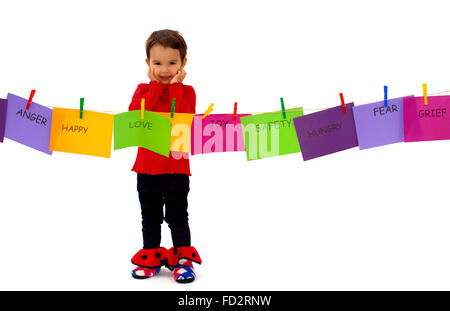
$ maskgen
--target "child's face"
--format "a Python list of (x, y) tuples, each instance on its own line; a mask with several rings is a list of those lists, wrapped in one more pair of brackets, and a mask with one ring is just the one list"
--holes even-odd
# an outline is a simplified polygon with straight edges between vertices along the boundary
[(183, 62), (181, 59), (179, 50), (157, 44), (153, 46), (150, 50), (150, 58), (145, 60), (150, 69), (153, 69), (154, 77), (160, 82), (164, 84), (169, 84), (172, 78), (176, 75), (180, 69), (184, 68), (187, 60), (186, 57)]

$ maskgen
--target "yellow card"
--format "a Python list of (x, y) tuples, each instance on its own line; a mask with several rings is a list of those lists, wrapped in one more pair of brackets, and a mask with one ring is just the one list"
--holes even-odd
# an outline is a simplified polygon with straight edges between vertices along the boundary
[(168, 118), (171, 122), (172, 126), (171, 136), (170, 151), (176, 151), (190, 153), (191, 149), (191, 127), (194, 115), (195, 114), (179, 113), (174, 113), (173, 118), (169, 118), (171, 113), (161, 112), (156, 112), (159, 114)]
[(64, 152), (97, 156), (109, 158), (111, 154), (111, 148), (114, 119), (114, 115), (110, 114), (96, 112), (83, 110), (83, 118), (80, 120), (80, 110), (76, 109), (57, 108), (53, 108), (52, 119), (50, 142), (50, 150)]

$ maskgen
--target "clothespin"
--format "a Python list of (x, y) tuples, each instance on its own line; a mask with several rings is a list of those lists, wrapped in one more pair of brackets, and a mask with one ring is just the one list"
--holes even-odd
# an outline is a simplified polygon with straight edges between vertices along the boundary
[(141, 103), (141, 119), (144, 119), (145, 103), (145, 98), (142, 98)]
[(280, 98), (281, 104), (282, 114), (284, 119), (286, 119), (286, 113), (284, 103), (284, 101), (282, 97)]
[(233, 121), (237, 120), (236, 119), (237, 109), (237, 102), (235, 102), (234, 105), (233, 117)]
[(428, 105), (427, 90), (427, 84), (423, 84), (423, 90), (424, 104), (427, 105)]
[(388, 106), (388, 87), (386, 86), (384, 86), (384, 107), (387, 108)]
[(343, 93), (339, 93), (341, 101), (342, 110), (345, 115), (347, 113), (346, 110), (345, 102), (343, 97)]
[(26, 110), (29, 110), (30, 105), (35, 94), (36, 90), (31, 90), (29, 98), (27, 103)]
[(84, 118), (83, 117), (84, 100), (84, 98), (80, 98), (80, 119)]
[(175, 103), (176, 99), (174, 97), (172, 100), (171, 114), (171, 118), (173, 118), (174, 113), (175, 109)]
[(211, 103), (207, 109), (204, 113), (202, 117), (202, 119), (203, 119), (213, 111), (213, 107), (214, 103)]

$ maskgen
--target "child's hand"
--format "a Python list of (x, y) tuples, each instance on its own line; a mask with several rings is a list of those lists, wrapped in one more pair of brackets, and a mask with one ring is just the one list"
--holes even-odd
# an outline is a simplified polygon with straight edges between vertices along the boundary
[(150, 80), (151, 81), (156, 80), (154, 72), (154, 67), (153, 69), (150, 65), (148, 72), (148, 76)]
[(182, 67), (178, 72), (173, 78), (170, 82), (171, 84), (174, 83), (182, 83), (182, 82), (186, 76), (186, 72)]

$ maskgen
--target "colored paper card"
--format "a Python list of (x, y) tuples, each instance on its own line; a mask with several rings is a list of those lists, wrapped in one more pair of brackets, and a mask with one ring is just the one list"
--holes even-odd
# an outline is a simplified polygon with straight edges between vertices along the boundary
[(233, 120), (233, 114), (210, 114), (203, 118), (203, 114), (199, 114), (194, 116), (191, 134), (191, 155), (197, 154), (217, 152), (224, 152), (245, 151), (245, 147), (243, 139), (240, 117), (251, 115), (249, 114), (236, 114), (235, 120)]
[(171, 136), (171, 124), (169, 119), (154, 112), (148, 111), (144, 111), (144, 117), (142, 120), (140, 110), (136, 110), (114, 115), (114, 150), (135, 146), (142, 147), (167, 157), (169, 157)]
[(114, 115), (110, 114), (83, 110), (83, 117), (80, 118), (80, 109), (53, 108), (53, 112), (51, 129), (50, 150), (64, 152), (96, 156), (109, 158), (111, 154), (111, 149)]
[(187, 153), (191, 152), (191, 128), (194, 114), (180, 113), (174, 113), (173, 118), (170, 118), (171, 113), (159, 112), (155, 112), (168, 118), (170, 121), (172, 126), (170, 148), (171, 151), (183, 152)]
[(7, 106), (5, 132), (5, 137), (27, 146), (45, 153), (51, 155), (52, 153), (49, 148), (52, 118), (52, 111), (51, 109), (33, 102), (32, 101), (28, 110), (26, 110), (28, 100), (9, 93), (7, 96)]
[(300, 117), (294, 119), (294, 122), (299, 142), (302, 152), (303, 160), (308, 160), (358, 146), (358, 144), (352, 108), (355, 106), (352, 102), (346, 105), (346, 112), (344, 115), (342, 106), (338, 106), (310, 114)]
[(428, 105), (424, 105), (424, 98), (422, 97), (404, 98), (404, 130), (405, 142), (440, 140), (445, 140), (450, 139), (450, 96), (428, 96)]
[(4, 138), (5, 128), (6, 122), (7, 104), (7, 100), (5, 99), (0, 99), (0, 142), (3, 142)]
[(293, 119), (303, 115), (303, 108), (299, 107), (286, 110), (286, 118), (284, 118), (281, 111), (245, 116), (240, 118), (242, 126), (243, 137), (245, 145), (247, 158), (248, 161), (282, 155), (300, 152), (300, 148), (294, 126)]
[(353, 111), (359, 148), (361, 150), (400, 142), (404, 142), (403, 109), (403, 97), (399, 98), (391, 99), (387, 100), (387, 107), (384, 106), (384, 101), (377, 102), (353, 107)]

